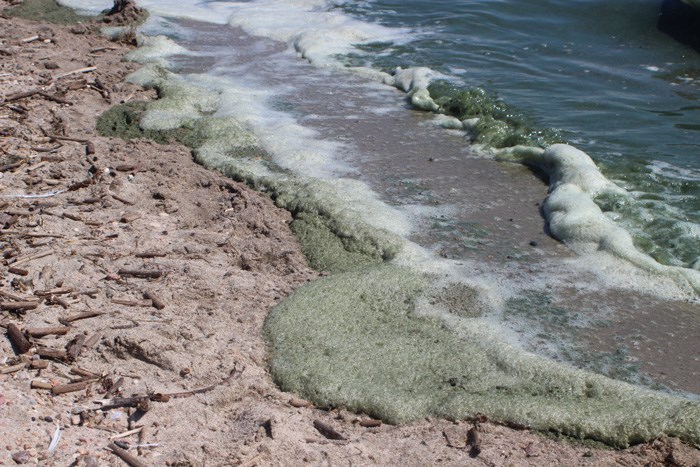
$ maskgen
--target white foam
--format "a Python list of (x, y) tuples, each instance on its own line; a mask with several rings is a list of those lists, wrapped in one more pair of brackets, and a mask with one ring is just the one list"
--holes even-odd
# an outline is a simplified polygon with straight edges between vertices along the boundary
[[(569, 145), (557, 144), (544, 149), (528, 147), (517, 147), (499, 151), (497, 156), (502, 159), (512, 159), (544, 171), (549, 175), (550, 192), (543, 206), (551, 233), (581, 255), (590, 255), (601, 251), (611, 254), (614, 258), (597, 256), (597, 267), (611, 267), (608, 263), (616, 258), (621, 259), (641, 268), (643, 272), (670, 277), (680, 288), (672, 293), (680, 293), (689, 298), (694, 298), (700, 290), (700, 275), (696, 270), (662, 265), (636, 248), (630, 233), (604, 214), (600, 208), (593, 200), (598, 195), (610, 193), (620, 196), (631, 196), (627, 192), (604, 177), (587, 154)], [(660, 292), (666, 297), (669, 293), (665, 284)], [(619, 264), (611, 268), (619, 269)], [(621, 276), (617, 270), (614, 275)], [(625, 276), (629, 282), (631, 276)]]
[(137, 37), (137, 42), (138, 48), (126, 54), (124, 58), (128, 60), (140, 63), (157, 63), (163, 66), (167, 66), (167, 61), (163, 60), (167, 57), (178, 55), (185, 55), (190, 53), (187, 49), (179, 45), (169, 38), (163, 35), (151, 36), (147, 36), (139, 34)]

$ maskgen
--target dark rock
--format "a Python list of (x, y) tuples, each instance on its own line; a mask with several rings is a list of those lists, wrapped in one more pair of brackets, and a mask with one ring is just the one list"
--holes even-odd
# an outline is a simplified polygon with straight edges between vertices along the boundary
[(17, 452), (12, 455), (12, 459), (18, 464), (24, 464), (28, 463), (31, 457), (30, 453), (27, 451), (21, 451)]

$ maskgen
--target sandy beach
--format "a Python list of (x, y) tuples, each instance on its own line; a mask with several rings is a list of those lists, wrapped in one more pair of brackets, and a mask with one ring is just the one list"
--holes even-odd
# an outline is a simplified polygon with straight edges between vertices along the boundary
[(428, 419), (401, 426), (388, 425), (342, 408), (319, 408), (277, 388), (269, 375), (263, 325), (269, 311), (297, 288), (320, 276), (309, 267), (289, 226), (291, 214), (276, 207), (268, 197), (196, 164), (188, 148), (175, 144), (164, 145), (142, 139), (127, 141), (97, 135), (96, 119), (113, 105), (156, 98), (156, 94), (123, 81), (140, 66), (121, 59), (134, 46), (133, 40), (111, 41), (97, 33), (103, 24), (127, 24), (134, 16), (133, 10), (92, 21), (62, 25), (13, 17), (6, 13), (21, 2), (0, 1), (0, 241), (2, 245), (2, 283), (0, 291), (0, 463), (4, 465), (303, 465), (669, 465), (700, 466), (700, 450), (669, 437), (617, 451), (598, 444), (562, 439), (481, 419), (456, 421)]

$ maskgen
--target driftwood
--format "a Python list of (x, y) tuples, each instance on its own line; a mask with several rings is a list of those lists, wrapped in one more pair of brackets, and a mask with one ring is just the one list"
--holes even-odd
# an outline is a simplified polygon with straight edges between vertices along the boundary
[(32, 380), (30, 384), (30, 388), (35, 389), (52, 390), (54, 386), (50, 383), (45, 381), (34, 379), (36, 380)]
[(45, 360), (31, 360), (30, 367), (33, 369), (44, 369), (48, 368), (49, 364), (49, 362)]
[(122, 277), (130, 277), (152, 279), (159, 278), (163, 275), (163, 271), (152, 270), (154, 271), (144, 270), (138, 270), (118, 269), (118, 275)]
[(147, 467), (145, 463), (141, 462), (141, 460), (130, 454), (125, 450), (117, 446), (114, 442), (109, 442), (108, 448), (116, 455), (130, 466), (133, 467)]
[(34, 338), (39, 338), (44, 337), (50, 335), (65, 335), (71, 329), (68, 327), (45, 327), (43, 328), (28, 328), (25, 332), (30, 336)]
[(100, 316), (105, 313), (94, 311), (86, 311), (88, 312), (83, 312), (64, 318), (60, 318), (59, 321), (62, 324), (67, 325), (67, 323), (71, 323), (78, 320), (86, 319), (95, 317)]
[(53, 394), (57, 395), (84, 390), (92, 381), (82, 381), (80, 382), (67, 384), (63, 385), (55, 386), (51, 389)]
[(17, 350), (19, 354), (23, 354), (29, 351), (32, 345), (26, 338), (20, 329), (14, 323), (10, 323), (7, 327), (8, 336), (10, 340), (14, 346)]
[(329, 425), (319, 420), (314, 420), (313, 425), (323, 436), (329, 439), (336, 440), (345, 440), (346, 438), (339, 432)]
[(153, 307), (159, 310), (164, 309), (166, 305), (165, 304), (159, 297), (155, 295), (152, 291), (146, 290), (143, 294), (145, 298), (150, 299)]
[(18, 364), (1, 368), (0, 369), (0, 374), (8, 374), (16, 372), (21, 370), (25, 368), (27, 364), (23, 363), (19, 363), (21, 364)]
[(0, 302), (0, 309), (10, 311), (19, 312), (23, 312), (37, 308), (40, 302), (32, 301), (25, 301), (23, 302)]
[(36, 353), (43, 358), (47, 358), (64, 361), (67, 359), (67, 352), (63, 350), (47, 348), (42, 347), (37, 349)]

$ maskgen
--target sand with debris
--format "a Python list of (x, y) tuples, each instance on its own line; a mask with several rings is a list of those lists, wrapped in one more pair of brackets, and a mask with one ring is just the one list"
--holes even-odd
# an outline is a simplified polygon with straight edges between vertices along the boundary
[(2, 253), (0, 373), (0, 464), (83, 465), (125, 465), (108, 446), (113, 441), (144, 465), (598, 465), (700, 465), (700, 452), (674, 439), (662, 439), (621, 451), (551, 439), (541, 435), (488, 422), (426, 420), (402, 426), (389, 426), (339, 408), (322, 410), (277, 389), (267, 372), (263, 324), (269, 309), (318, 274), (309, 268), (288, 225), (292, 218), (263, 195), (195, 164), (187, 148), (141, 140), (127, 142), (96, 135), (96, 118), (114, 104), (156, 97), (123, 80), (137, 65), (120, 60), (133, 44), (111, 42), (99, 36), (93, 23), (66, 26), (2, 17), (0, 23), (0, 242)]

